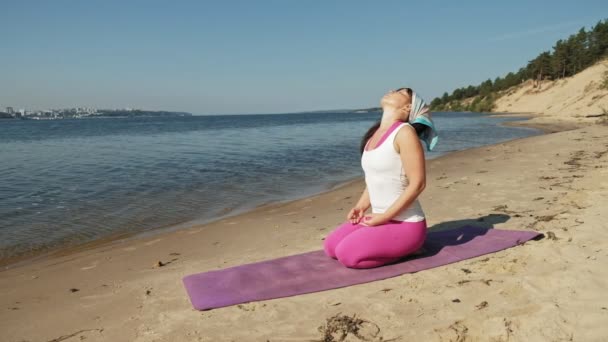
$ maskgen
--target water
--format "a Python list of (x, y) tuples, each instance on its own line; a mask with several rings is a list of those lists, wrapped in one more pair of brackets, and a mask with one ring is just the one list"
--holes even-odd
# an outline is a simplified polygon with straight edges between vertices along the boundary
[[(72, 246), (118, 233), (148, 232), (189, 222), (201, 223), (237, 213), (265, 203), (309, 196), (362, 175), (358, 147), (361, 136), (379, 117), (379, 113), (362, 114), (342, 113), (310, 113), (304, 114), (205, 116), (152, 118), (41, 120), (0, 120), (0, 262), (5, 258), (48, 251), (64, 246)], [(515, 118), (497, 118), (471, 113), (437, 113), (433, 116), (441, 136), (435, 152), (427, 152), (426, 158), (431, 159), (448, 152), (538, 134), (538, 130), (499, 126), (501, 122), (519, 120)]]

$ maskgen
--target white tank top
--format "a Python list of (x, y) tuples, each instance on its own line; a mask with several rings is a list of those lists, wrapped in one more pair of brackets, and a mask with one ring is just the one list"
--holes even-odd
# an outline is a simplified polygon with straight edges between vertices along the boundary
[[(365, 179), (373, 213), (384, 213), (397, 199), (409, 184), (409, 182), (402, 166), (402, 161), (399, 154), (394, 150), (393, 143), (396, 135), (400, 128), (410, 123), (396, 122), (385, 134), (380, 141), (378, 146), (374, 150), (367, 151), (367, 143), (362, 156), (361, 164), (365, 174)], [(425, 219), (425, 215), (417, 197), (409, 207), (405, 208), (393, 218), (393, 220), (413, 222), (418, 222)]]

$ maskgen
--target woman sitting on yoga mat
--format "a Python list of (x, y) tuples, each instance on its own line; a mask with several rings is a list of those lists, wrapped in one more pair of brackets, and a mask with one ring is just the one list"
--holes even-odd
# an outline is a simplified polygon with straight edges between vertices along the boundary
[[(425, 158), (420, 139), (425, 141), (428, 151), (432, 150), (437, 142), (438, 136), (427, 105), (415, 92), (408, 88), (401, 88), (385, 94), (380, 101), (383, 111), (381, 120), (372, 126), (363, 137), (360, 148), (362, 156), (361, 164), (365, 174), (366, 187), (357, 203), (348, 213), (346, 222), (338, 227), (325, 238), (324, 245), (325, 253), (350, 268), (372, 268), (391, 263), (419, 250), (425, 241), (427, 225), (424, 213), (417, 198), (425, 188)], [(364, 214), (371, 207), (372, 213)]]

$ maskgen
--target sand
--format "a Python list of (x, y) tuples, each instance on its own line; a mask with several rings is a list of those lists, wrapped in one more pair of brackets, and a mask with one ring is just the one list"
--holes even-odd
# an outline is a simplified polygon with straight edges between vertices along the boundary
[(326, 291), (202, 311), (194, 311), (180, 279), (186, 275), (320, 249), (325, 236), (340, 223), (363, 189), (361, 178), (329, 192), (301, 200), (267, 206), (209, 224), (143, 238), (119, 241), (61, 256), (39, 260), (0, 272), (0, 341), (322, 341), (334, 329), (334, 336), (346, 334), (344, 341), (603, 341), (608, 334), (608, 270), (608, 235), (606, 211), (608, 196), (608, 126), (595, 125), (578, 128), (559, 123), (546, 131), (562, 131), (453, 153), (427, 162), (427, 187), (420, 198), (431, 230), (469, 224), (506, 229), (531, 229), (544, 233), (546, 237), (507, 250), (445, 266), (375, 282)]
[(532, 120), (532, 123), (558, 123), (562, 122), (578, 124), (586, 124), (598, 122), (598, 116), (608, 112), (608, 89), (602, 88), (602, 84), (608, 76), (608, 59), (605, 59), (573, 76), (553, 81), (549, 80), (543, 81), (539, 87), (534, 87), (534, 82), (530, 80), (519, 86), (513, 87), (503, 92), (501, 97), (496, 101), (495, 112), (528, 113), (543, 114)]

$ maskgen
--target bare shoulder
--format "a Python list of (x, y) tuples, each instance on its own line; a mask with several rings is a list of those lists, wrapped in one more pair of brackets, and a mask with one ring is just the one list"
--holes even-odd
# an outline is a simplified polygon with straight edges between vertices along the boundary
[(397, 132), (396, 136), (396, 140), (406, 141), (410, 141), (416, 139), (417, 141), (418, 137), (416, 131), (414, 127), (408, 123), (407, 123)]
[(416, 151), (421, 149), (420, 143), (416, 131), (414, 127), (408, 123), (403, 125), (408, 127), (402, 127), (398, 130), (393, 143), (394, 150), (401, 155), (401, 151), (411, 153), (416, 153)]

